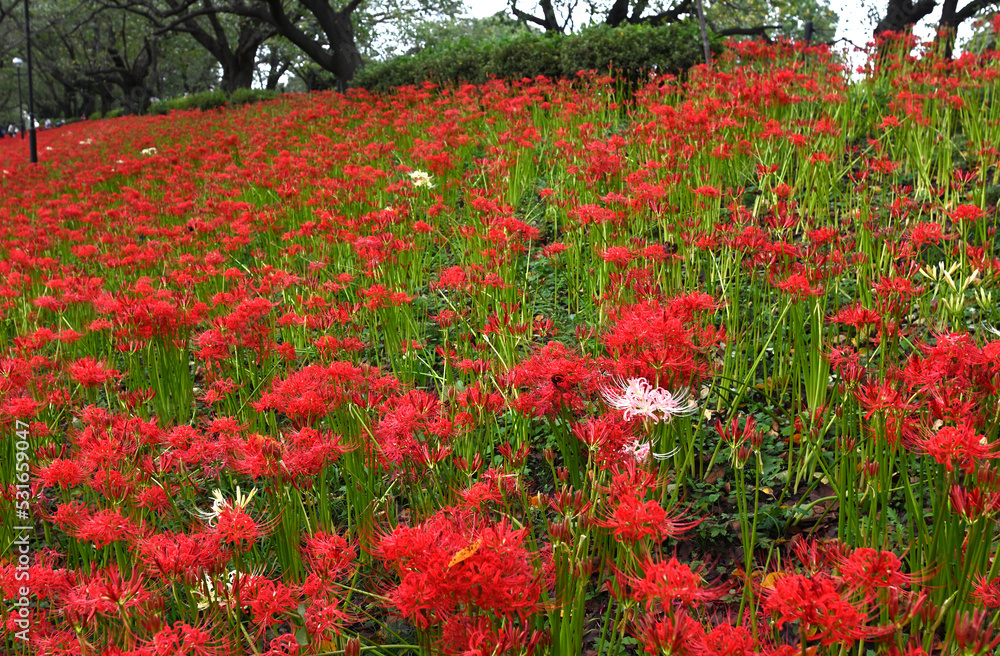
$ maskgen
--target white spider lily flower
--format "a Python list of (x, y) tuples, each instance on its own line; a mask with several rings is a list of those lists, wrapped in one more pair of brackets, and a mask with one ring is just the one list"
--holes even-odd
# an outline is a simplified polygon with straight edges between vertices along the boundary
[(219, 516), (224, 509), (228, 508), (233, 509), (237, 508), (246, 509), (258, 491), (254, 488), (244, 496), (239, 486), (237, 486), (235, 496), (232, 500), (225, 498), (221, 490), (215, 489), (212, 493), (213, 502), (211, 511), (207, 511), (195, 510), (195, 513), (208, 523), (209, 526), (214, 526)]
[(645, 461), (650, 455), (656, 460), (665, 460), (670, 458), (677, 454), (680, 449), (676, 448), (669, 452), (665, 453), (657, 453), (653, 451), (650, 443), (639, 440), (635, 440), (624, 447), (623, 451), (634, 458), (636, 462), (641, 463)]
[(654, 387), (644, 378), (632, 378), (625, 381), (618, 379), (613, 380), (613, 386), (605, 386), (600, 393), (609, 406), (623, 412), (624, 420), (630, 420), (634, 417), (649, 419), (655, 423), (671, 421), (673, 417), (690, 415), (697, 411), (697, 406), (686, 392), (672, 393), (662, 388)]
[(431, 177), (426, 171), (415, 170), (408, 173), (414, 187), (421, 187), (434, 188)]

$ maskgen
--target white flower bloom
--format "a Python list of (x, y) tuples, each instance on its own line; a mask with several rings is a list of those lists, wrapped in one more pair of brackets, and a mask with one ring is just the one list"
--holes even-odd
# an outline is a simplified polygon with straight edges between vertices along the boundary
[(233, 588), (238, 572), (235, 570), (229, 570), (223, 575), (223, 579), (227, 592), (225, 599), (219, 596), (216, 581), (206, 573), (202, 580), (203, 586), (189, 588), (193, 595), (198, 596), (197, 604), (198, 610), (205, 610), (214, 605), (225, 606), (225, 600), (232, 597)]
[(211, 526), (214, 526), (219, 516), (224, 509), (228, 508), (233, 509), (237, 508), (246, 509), (257, 492), (256, 488), (252, 489), (250, 493), (246, 495), (242, 494), (241, 488), (237, 485), (235, 497), (232, 501), (225, 498), (221, 490), (216, 489), (212, 492), (213, 502), (211, 511), (204, 511), (196, 510), (195, 512)]
[(634, 458), (637, 463), (642, 463), (647, 460), (650, 455), (657, 460), (665, 460), (671, 458), (679, 452), (679, 448), (676, 448), (669, 452), (665, 453), (657, 453), (652, 451), (652, 444), (638, 439), (624, 446), (623, 451)]
[(602, 397), (610, 407), (623, 411), (623, 415), (626, 420), (638, 417), (651, 420), (655, 423), (662, 421), (669, 422), (673, 417), (689, 415), (695, 412), (697, 408), (693, 400), (689, 398), (686, 392), (678, 392), (676, 395), (662, 388), (654, 387), (644, 378), (632, 378), (627, 381), (613, 380), (613, 386), (607, 386), (601, 390)]
[(651, 451), (651, 446), (649, 443), (636, 441), (629, 444), (624, 447), (624, 451), (635, 459), (639, 463), (644, 462), (648, 457)]
[(140, 155), (147, 156), (151, 156), (156, 155), (158, 151), (155, 147), (151, 147), (142, 150)]
[(412, 184), (416, 187), (422, 187), (433, 188), (434, 186), (432, 182), (431, 177), (427, 172), (416, 170), (409, 173)]

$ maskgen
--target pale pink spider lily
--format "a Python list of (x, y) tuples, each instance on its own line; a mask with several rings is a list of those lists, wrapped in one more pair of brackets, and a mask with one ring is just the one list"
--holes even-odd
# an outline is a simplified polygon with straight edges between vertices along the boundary
[(633, 457), (636, 461), (641, 463), (650, 455), (657, 460), (665, 460), (670, 458), (677, 454), (680, 449), (676, 448), (669, 452), (665, 453), (659, 453), (653, 452), (650, 443), (637, 440), (624, 447), (624, 451)]
[(603, 387), (600, 393), (609, 407), (623, 411), (623, 416), (626, 421), (638, 417), (652, 420), (655, 424), (661, 421), (670, 422), (673, 417), (693, 414), (698, 409), (686, 392), (672, 393), (662, 388), (654, 387), (644, 378), (631, 378), (626, 381), (619, 379), (613, 379), (613, 385)]

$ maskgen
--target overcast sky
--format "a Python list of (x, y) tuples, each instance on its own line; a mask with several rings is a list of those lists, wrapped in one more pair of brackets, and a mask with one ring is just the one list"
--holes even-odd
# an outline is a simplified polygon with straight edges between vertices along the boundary
[[(869, 9), (873, 6), (883, 12), (887, 4), (887, 0), (830, 0), (830, 7), (839, 14), (837, 39), (844, 38), (862, 47), (871, 37), (875, 24), (869, 19)], [(507, 0), (466, 0), (470, 15), (474, 17), (486, 17), (506, 9), (508, 5)], [(929, 18), (917, 26), (916, 34), (924, 39), (928, 39), (933, 33), (932, 25), (936, 24), (940, 14), (940, 5)], [(967, 21), (959, 32), (959, 44), (972, 32)], [(534, 0), (521, 0), (520, 6), (525, 9), (531, 8)], [(586, 20), (586, 13), (581, 13), (580, 20)]]

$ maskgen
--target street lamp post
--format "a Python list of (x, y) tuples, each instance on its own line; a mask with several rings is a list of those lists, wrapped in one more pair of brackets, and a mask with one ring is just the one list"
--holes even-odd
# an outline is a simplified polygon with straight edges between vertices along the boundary
[(19, 121), (20, 135), (23, 140), (24, 137), (24, 119), (23, 104), (21, 88), (21, 77), (20, 70), (24, 62), (19, 57), (15, 57), (12, 62), (17, 71), (19, 99)]
[(26, 46), (27, 79), (28, 91), (29, 139), (30, 163), (38, 163), (34, 107), (33, 104), (33, 88), (32, 65), (30, 21), (29, 0), (24, 0), (24, 7)]

